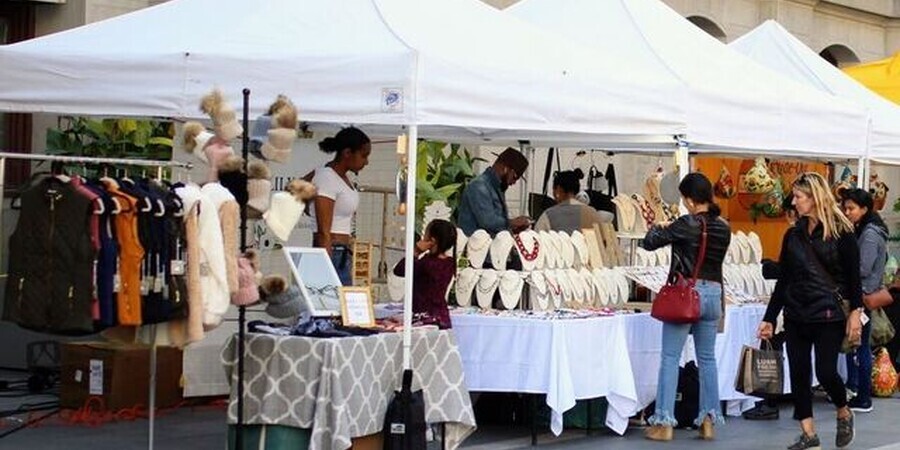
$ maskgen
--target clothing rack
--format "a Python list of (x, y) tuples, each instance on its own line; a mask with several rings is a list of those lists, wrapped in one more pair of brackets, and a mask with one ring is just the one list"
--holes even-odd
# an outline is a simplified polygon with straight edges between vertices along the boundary
[[(117, 158), (89, 157), (0, 152), (0, 225), (2, 225), (3, 213), (3, 204), (5, 193), (5, 172), (7, 160), (47, 161), (77, 164), (115, 164), (133, 166), (157, 168), (157, 177), (161, 178), (163, 168), (179, 168), (190, 169), (194, 166), (190, 163), (177, 161), (141, 160)], [(157, 326), (153, 325), (151, 330), (150, 370), (148, 420), (148, 446), (149, 450), (154, 450), (155, 406), (156, 394)], [(2, 246), (0, 246), (0, 257), (2, 257)]]

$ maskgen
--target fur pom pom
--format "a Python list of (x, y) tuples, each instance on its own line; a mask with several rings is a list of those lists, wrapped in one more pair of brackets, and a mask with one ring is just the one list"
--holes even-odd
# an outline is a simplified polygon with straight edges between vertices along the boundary
[(273, 119), (273, 127), (280, 128), (296, 129), (298, 126), (298, 112), (296, 108), (289, 98), (283, 95), (279, 95), (275, 102), (270, 107), (270, 112)]
[(287, 287), (287, 281), (282, 275), (270, 275), (265, 277), (264, 277), (260, 284), (260, 289), (266, 296), (270, 295), (279, 294), (286, 291)]
[(264, 179), (269, 180), (271, 177), (271, 173), (269, 167), (264, 163), (260, 161), (251, 161), (248, 166), (248, 178), (253, 179)]
[(236, 155), (231, 155), (226, 158), (219, 164), (218, 168), (218, 172), (222, 173), (229, 172), (241, 172), (243, 169), (243, 165), (244, 159)]
[(213, 91), (201, 98), (200, 109), (201, 111), (211, 116), (217, 116), (225, 103), (225, 99), (222, 93), (219, 89), (214, 89)]
[(298, 202), (299, 201), (304, 202), (314, 197), (317, 192), (315, 185), (302, 179), (295, 179), (290, 182), (286, 188), (286, 191), (292, 194)]
[(202, 123), (192, 121), (190, 122), (186, 122), (183, 127), (183, 143), (185, 151), (189, 152), (193, 152), (196, 150), (202, 150), (196, 148), (197, 144), (197, 137), (206, 129)]

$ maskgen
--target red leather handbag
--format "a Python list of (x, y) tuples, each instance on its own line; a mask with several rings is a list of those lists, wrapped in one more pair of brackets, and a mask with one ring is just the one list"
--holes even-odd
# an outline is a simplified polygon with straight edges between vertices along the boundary
[(652, 303), (651, 316), (665, 323), (682, 324), (689, 324), (698, 322), (700, 318), (700, 300), (699, 295), (695, 288), (697, 277), (702, 266), (706, 255), (707, 235), (707, 225), (705, 219), (700, 218), (702, 225), (701, 243), (691, 279), (686, 281), (680, 273), (675, 274), (675, 279), (670, 278), (669, 282), (663, 286)]

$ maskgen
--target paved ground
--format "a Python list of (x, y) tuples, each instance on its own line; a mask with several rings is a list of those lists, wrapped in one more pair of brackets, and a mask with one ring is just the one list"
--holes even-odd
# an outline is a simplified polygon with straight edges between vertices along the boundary
[[(636, 450), (641, 449), (720, 449), (737, 450), (782, 449), (797, 434), (796, 423), (790, 419), (790, 404), (783, 404), (780, 421), (753, 422), (731, 417), (726, 425), (718, 429), (717, 440), (710, 442), (698, 441), (692, 431), (677, 431), (675, 442), (661, 444), (644, 440), (640, 429), (631, 430), (622, 437), (601, 431), (587, 437), (583, 431), (568, 431), (558, 438), (545, 433), (539, 437), (539, 450), (578, 449)], [(57, 418), (52, 418), (37, 428), (29, 428), (0, 439), (0, 449), (66, 450), (79, 449), (104, 450), (141, 449), (147, 446), (147, 420), (126, 421), (95, 427), (67, 425)], [(192, 408), (183, 408), (158, 419), (156, 430), (156, 448), (167, 450), (222, 450), (225, 440), (225, 411), (220, 407), (205, 406)], [(857, 415), (857, 439), (851, 449), (900, 449), (900, 394), (891, 399), (876, 400), (876, 412)], [(527, 429), (515, 427), (483, 427), (465, 442), (464, 448), (470, 450), (495, 450), (529, 448), (530, 438)], [(816, 404), (816, 413), (819, 418), (820, 433), (826, 449), (833, 448), (834, 430), (834, 414), (830, 405), (819, 399)], [(22, 403), (21, 399), (0, 398), (0, 410)], [(11, 428), (14, 422), (0, 420), (0, 435)]]

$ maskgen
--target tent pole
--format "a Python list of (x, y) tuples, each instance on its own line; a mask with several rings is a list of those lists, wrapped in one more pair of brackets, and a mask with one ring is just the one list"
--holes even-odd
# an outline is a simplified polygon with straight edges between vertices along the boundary
[[(245, 346), (246, 306), (239, 306), (238, 331), (238, 358), (237, 403), (237, 421), (235, 431), (235, 449), (243, 449), (244, 397), (244, 378)], [(244, 88), (242, 92), (243, 96), (243, 112), (242, 123), (243, 127), (242, 144), (243, 170), (247, 172), (249, 153), (249, 107), (250, 89)], [(245, 202), (240, 207), (240, 247), (242, 254), (247, 248), (247, 206)]]
[(858, 180), (857, 185), (859, 188), (867, 190), (869, 186), (868, 180), (869, 172), (868, 173), (869, 168), (867, 165), (867, 158), (861, 156), (858, 160)]
[(405, 218), (405, 229), (404, 304), (403, 347), (403, 367), (405, 371), (411, 369), (411, 338), (412, 316), (413, 281), (414, 277), (413, 270), (415, 242), (416, 207), (416, 178), (418, 130), (417, 125), (411, 125), (408, 132), (407, 167), (407, 187), (406, 198), (407, 210)]
[[(528, 207), (527, 203), (529, 190), (528, 178), (523, 177), (520, 190), (519, 201), (519, 216), (528, 215)], [(528, 149), (528, 141), (519, 140), (519, 150), (522, 155), (525, 155), (534, 156), (529, 154)], [(526, 156), (529, 161), (533, 161), (533, 158)], [(533, 218), (531, 219), (537, 220), (537, 218)], [(528, 166), (531, 166), (530, 162)]]
[[(678, 171), (678, 176), (679, 182), (690, 173), (689, 144), (679, 136), (677, 139), (677, 148), (675, 152), (676, 164), (676, 168)], [(683, 204), (679, 204), (679, 209), (682, 214), (688, 214)]]

